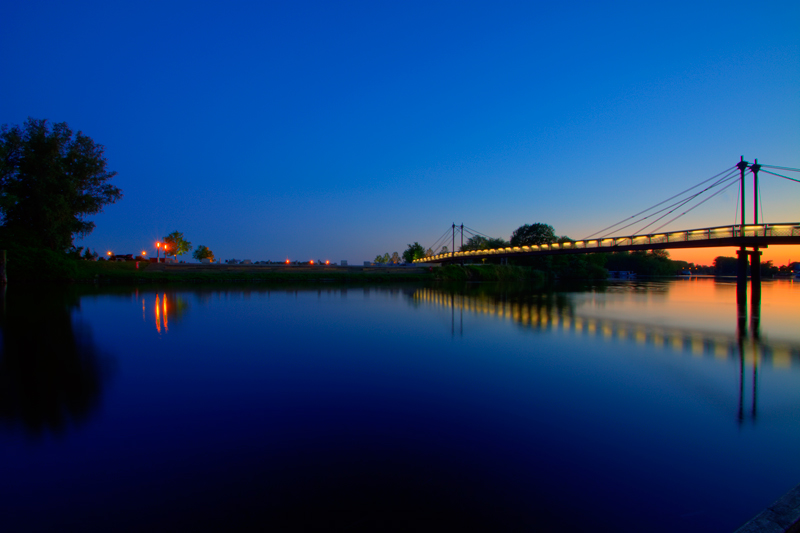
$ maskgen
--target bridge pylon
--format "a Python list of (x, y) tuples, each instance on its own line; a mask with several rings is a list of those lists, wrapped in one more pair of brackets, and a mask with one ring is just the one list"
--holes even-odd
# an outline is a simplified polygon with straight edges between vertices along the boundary
[[(747, 267), (750, 266), (751, 301), (751, 308), (760, 308), (761, 287), (760, 264), (760, 257), (762, 253), (757, 246), (752, 246), (752, 250), (747, 250), (747, 246), (741, 246), (737, 252), (738, 259), (737, 268), (737, 301), (744, 303), (746, 299), (747, 275)], [(736, 165), (740, 172), (740, 189), (741, 203), (740, 236), (745, 236), (745, 172), (749, 168), (753, 174), (754, 225), (758, 225), (758, 172), (761, 168), (756, 158), (752, 164), (745, 161), (741, 155), (740, 160)]]

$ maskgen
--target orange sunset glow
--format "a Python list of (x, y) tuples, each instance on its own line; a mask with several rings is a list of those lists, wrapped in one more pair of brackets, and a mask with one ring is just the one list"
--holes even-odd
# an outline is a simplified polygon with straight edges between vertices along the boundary
[[(733, 247), (726, 247), (724, 248), (708, 248), (680, 249), (668, 250), (670, 255), (670, 259), (687, 261), (699, 265), (706, 265), (711, 266), (715, 258), (719, 256), (736, 257), (737, 248)], [(761, 259), (762, 263), (766, 262), (771, 260), (775, 266), (787, 265), (791, 262), (800, 261), (800, 246), (790, 245), (783, 246), (775, 246), (771, 248), (761, 248), (763, 253)]]

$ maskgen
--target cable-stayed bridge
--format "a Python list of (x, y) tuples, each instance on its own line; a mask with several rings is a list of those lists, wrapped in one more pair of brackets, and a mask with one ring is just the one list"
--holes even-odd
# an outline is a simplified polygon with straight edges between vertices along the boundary
[[(490, 242), (488, 235), (453, 224), (429, 250), (429, 254), (415, 261), (417, 263), (447, 263), (494, 258), (506, 259), (516, 257), (544, 255), (577, 254), (711, 247), (740, 247), (740, 260), (745, 272), (748, 258), (759, 263), (759, 249), (774, 245), (800, 245), (800, 222), (787, 222), (767, 223), (759, 219), (760, 198), (758, 180), (759, 172), (796, 182), (800, 180), (776, 172), (800, 172), (800, 169), (746, 162), (742, 158), (739, 163), (698, 184), (578, 241), (549, 242), (514, 246), (494, 246), (483, 249), (463, 249), (465, 232)], [(741, 210), (737, 201), (737, 223), (721, 226), (665, 231), (661, 230), (714, 197), (738, 184)], [(753, 180), (753, 223), (746, 223), (746, 206), (745, 185), (748, 174)], [(637, 225), (642, 226), (630, 234), (612, 235)], [(456, 234), (460, 234), (462, 251), (455, 251)], [(449, 239), (452, 234), (452, 248), (446, 249)]]
[(419, 259), (415, 262), (447, 263), (465, 258), (479, 258), (497, 257), (502, 258), (543, 255), (599, 253), (664, 249), (713, 247), (750, 247), (765, 248), (770, 245), (789, 244), (800, 244), (800, 221), (774, 224), (733, 225), (658, 233), (568, 241), (561, 243), (546, 243), (538, 245), (505, 247), (501, 248), (440, 253)]

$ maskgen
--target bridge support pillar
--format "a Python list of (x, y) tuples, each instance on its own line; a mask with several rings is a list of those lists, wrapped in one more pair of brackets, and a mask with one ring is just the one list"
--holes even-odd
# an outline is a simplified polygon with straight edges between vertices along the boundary
[(742, 247), (737, 252), (738, 257), (737, 264), (737, 301), (742, 303), (746, 301), (747, 270), (749, 255), (749, 251)]
[(762, 253), (757, 247), (750, 252), (751, 282), (751, 307), (754, 313), (760, 307), (761, 291), (760, 257)]

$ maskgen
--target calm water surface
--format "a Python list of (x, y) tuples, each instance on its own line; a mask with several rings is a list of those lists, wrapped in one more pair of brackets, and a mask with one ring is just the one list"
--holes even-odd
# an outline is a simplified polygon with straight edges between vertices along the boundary
[(582, 289), (539, 290), (494, 285), (300, 288), (238, 287), (103, 289), (9, 287), (3, 299), (0, 371), (0, 516), (7, 531), (273, 530), (278, 531), (482, 530), (731, 531), (800, 482), (800, 282), (765, 281), (759, 317), (735, 304), (735, 286), (704, 279), (665, 282), (629, 282)]

